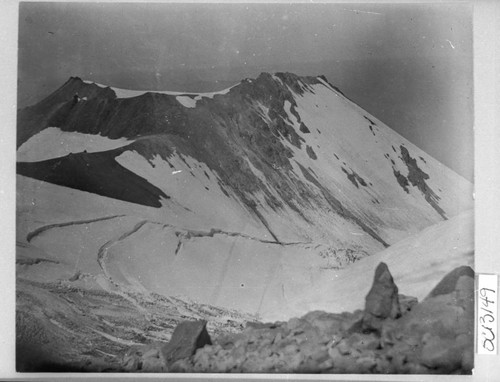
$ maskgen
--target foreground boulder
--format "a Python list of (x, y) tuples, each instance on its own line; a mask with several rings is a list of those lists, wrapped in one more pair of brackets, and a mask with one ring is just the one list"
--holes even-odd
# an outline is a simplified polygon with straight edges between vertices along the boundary
[(383, 321), (388, 318), (395, 319), (401, 315), (401, 311), (399, 303), (398, 288), (394, 282), (393, 278), (386, 264), (382, 262), (376, 268), (373, 284), (366, 298), (365, 311), (362, 324), (363, 330), (369, 330), (380, 331)]
[(409, 314), (396, 321), (396, 325), (385, 327), (384, 339), (385, 343), (391, 343), (393, 355), (400, 350), (408, 354), (407, 358), (408, 362), (418, 362), (429, 369), (442, 373), (451, 373), (457, 370), (469, 372), (473, 369), (474, 341), (474, 271), (469, 267), (460, 267), (447, 274), (443, 279), (420, 304), (416, 305)]
[(176, 329), (171, 341), (159, 351), (149, 348), (142, 357), (139, 364), (143, 371), (154, 371), (214, 373), (241, 372), (246, 373), (306, 373), (455, 374), (470, 374), (473, 366), (474, 290), (474, 271), (469, 267), (460, 267), (449, 273), (420, 304), (415, 298), (398, 294), (398, 290), (386, 265), (382, 263), (376, 269), (373, 286), (366, 297), (366, 310), (337, 314), (318, 311), (311, 312), (300, 318), (293, 318), (286, 322), (250, 324), (241, 333), (220, 335), (211, 342), (204, 321), (181, 323)]
[[(425, 299), (429, 299), (441, 295), (446, 295), (454, 292), (462, 288), (457, 284), (462, 281), (471, 282), (469, 281), (474, 279), (474, 272), (472, 268), (468, 266), (461, 266), (448, 273), (429, 294)], [(468, 288), (465, 288), (466, 296), (467, 300), (471, 302)]]
[(207, 322), (203, 319), (198, 321), (185, 321), (180, 323), (173, 332), (170, 342), (164, 346), (161, 350), (162, 355), (168, 369), (176, 361), (187, 358), (193, 355), (197, 349), (212, 344), (210, 337), (206, 329)]

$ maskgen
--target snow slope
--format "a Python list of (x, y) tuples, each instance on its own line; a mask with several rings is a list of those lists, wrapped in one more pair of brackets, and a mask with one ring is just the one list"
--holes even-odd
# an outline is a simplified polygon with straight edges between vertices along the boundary
[(93, 134), (87, 134), (76, 132), (66, 132), (57, 127), (48, 127), (32, 137), (18, 148), (17, 153), (17, 161), (22, 162), (35, 162), (64, 156), (71, 153), (104, 151), (113, 149), (128, 145), (132, 142), (124, 138), (112, 139), (99, 135)]
[[(236, 198), (226, 196), (227, 191), (222, 189), (220, 177), (204, 164), (199, 162), (193, 158), (175, 153), (166, 161), (157, 155), (153, 159), (148, 161), (141, 155), (134, 151), (126, 151), (114, 159), (126, 168), (144, 177), (147, 181), (163, 190), (171, 199), (175, 203), (190, 211), (201, 221), (206, 222), (204, 227), (236, 231), (265, 238), (269, 237), (269, 233), (262, 230), (251, 215), (243, 208)], [(167, 202), (163, 204), (168, 208)]]
[[(308, 284), (296, 285), (282, 284), (286, 297), (278, 307), (276, 299), (270, 300), (260, 313), (264, 320), (282, 320), (301, 315), (313, 310), (321, 310), (333, 312), (353, 311), (357, 309), (364, 309), (364, 298), (370, 289), (374, 270), (380, 262), (386, 262), (399, 289), (399, 293), (416, 297), (421, 302), (440, 280), (449, 272), (455, 268), (463, 265), (474, 266), (474, 214), (471, 209), (451, 219), (432, 226), (395, 244), (381, 252), (358, 261), (344, 269), (338, 270), (326, 270), (316, 275)], [(276, 284), (273, 289), (280, 289)]]
[(238, 227), (236, 218), (231, 219), (228, 231), (211, 225), (223, 222), (215, 216), (208, 221), (201, 216), (191, 216), (174, 204), (160, 209), (141, 206), (18, 176), (18, 185), (25, 191), (18, 194), (17, 257), (17, 278), (46, 282), (67, 282), (93, 289), (102, 289), (112, 292), (118, 288), (133, 294), (155, 292), (167, 296), (181, 296), (186, 299), (257, 313), (273, 280), (285, 276), (279, 272), (282, 263), (294, 265), (286, 275), (292, 283), (313, 278), (317, 268), (329, 266), (332, 260), (317, 255), (324, 247), (305, 243), (275, 243), (261, 226), (260, 232), (248, 218), (240, 220), (242, 225)]
[[(223, 92), (200, 94), (165, 92), (124, 91), (73, 79), (41, 103), (28, 113), (24, 143), (19, 150), (19, 160), (46, 160), (18, 165), (17, 237), (19, 245), (18, 277), (57, 282), (63, 280), (110, 292), (171, 295), (259, 314), (266, 319), (295, 316), (312, 309), (350, 310), (361, 306), (372, 275), (379, 258), (385, 258), (400, 280), (401, 292), (421, 296), (427, 280), (442, 277), (424, 271), (430, 262), (424, 245), (437, 244), (429, 250), (443, 268), (468, 258), (465, 251), (472, 250), (471, 226), (460, 212), (473, 208), (471, 185), (347, 99), (322, 77), (299, 77), (285, 72), (247, 80)], [(414, 266), (424, 281), (414, 280), (403, 272), (419, 255), (422, 262)], [(34, 118), (46, 112), (59, 127), (46, 128)], [(458, 252), (451, 250), (452, 237), (462, 234)], [(61, 138), (73, 155), (64, 157), (59, 145)], [(414, 235), (406, 245), (402, 240), (425, 229), (423, 239)], [(87, 100), (74, 103), (75, 91)], [(149, 205), (140, 197), (148, 194)], [(126, 199), (130, 193), (138, 198)]]
[[(371, 285), (373, 271), (381, 260), (387, 263), (401, 292), (422, 299), (436, 282), (451, 269), (462, 264), (473, 265), (473, 212), (469, 211), (431, 227), (398, 243), (379, 253), (359, 260), (343, 269), (335, 269), (339, 262), (329, 247), (312, 243), (292, 243), (278, 244), (268, 240), (263, 236), (254, 236), (233, 230), (207, 229), (208, 223), (202, 219), (181, 220), (166, 209), (149, 208), (115, 200), (18, 176), (18, 183), (26, 190), (33, 190), (18, 196), (18, 277), (43, 282), (69, 280), (79, 275), (74, 284), (113, 292), (117, 287), (134, 294), (154, 292), (168, 296), (173, 295), (196, 301), (258, 314), (265, 320), (287, 319), (317, 309), (334, 312), (349, 311), (363, 307), (365, 296)], [(42, 203), (45, 193), (47, 200), (58, 200), (51, 204)]]
[[(453, 216), (472, 206), (472, 185), (385, 125), (364, 111), (347, 99), (330, 85), (320, 78), (321, 83), (308, 85), (302, 94), (298, 94), (289, 88), (297, 105), (294, 114), (290, 111), (290, 104), (284, 103), (288, 118), (287, 122), (297, 130), (299, 129), (298, 115), (311, 132), (301, 135), (305, 140), (306, 150), (300, 149), (283, 140), (293, 154), (294, 169), (299, 178), (305, 179), (298, 165), (314, 170), (312, 174), (317, 174), (320, 183), (334, 192), (337, 199), (379, 227), (381, 235), (387, 243), (394, 243), (402, 238), (402, 231), (413, 233), (437, 221), (438, 209), (445, 211), (442, 215)], [(391, 183), (395, 181), (395, 171), (408, 178), (410, 170), (402, 158), (405, 148), (411, 153), (421, 171), (432, 176), (427, 179), (425, 188), (433, 191), (436, 195), (437, 207), (428, 202), (424, 194), (415, 187), (409, 186), (406, 193), (401, 187), (393, 187)], [(350, 182), (341, 181), (350, 177)]]

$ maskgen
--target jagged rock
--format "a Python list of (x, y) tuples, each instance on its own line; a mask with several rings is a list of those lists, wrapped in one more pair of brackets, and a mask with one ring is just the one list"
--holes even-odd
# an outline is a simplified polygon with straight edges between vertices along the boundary
[(382, 327), (382, 321), (387, 318), (394, 319), (401, 315), (401, 312), (398, 297), (398, 289), (386, 264), (382, 262), (377, 266), (373, 284), (366, 298), (365, 311), (363, 318), (362, 325), (363, 330), (369, 330), (380, 331)]
[(422, 351), (420, 360), (423, 365), (430, 368), (440, 368), (447, 372), (461, 368), (462, 354), (461, 350), (454, 339), (446, 339), (434, 336), (422, 347)]
[(374, 370), (377, 365), (375, 355), (371, 354), (371, 355), (361, 357), (356, 360), (356, 363), (358, 367), (357, 373), (370, 373)]
[(425, 299), (399, 320), (384, 324), (382, 340), (383, 344), (393, 344), (389, 354), (394, 355), (393, 364), (400, 373), (402, 365), (397, 363), (399, 355), (404, 355), (409, 363), (422, 366), (414, 366), (412, 370), (426, 368), (436, 373), (448, 373), (453, 372), (470, 373), (473, 366), (474, 297), (474, 273), (470, 267), (459, 267), (447, 274)]
[(269, 329), (273, 329), (280, 326), (280, 323), (272, 323), (266, 322), (268, 323), (258, 322), (252, 322), (250, 321), (246, 323), (246, 327), (248, 328), (259, 329), (264, 329), (268, 328)]
[(162, 372), (166, 371), (165, 364), (160, 350), (162, 345), (161, 343), (153, 343), (149, 345), (139, 346), (134, 346), (125, 353), (122, 359), (121, 365), (123, 369), (128, 372)]
[(418, 304), (418, 300), (416, 297), (408, 296), (407, 296), (403, 294), (399, 294), (398, 297), (401, 313), (403, 315), (408, 312), (411, 311), (414, 306)]
[(296, 330), (300, 327), (302, 326), (303, 322), (301, 319), (294, 317), (289, 320), (286, 325), (287, 325), (287, 329), (292, 330)]
[(165, 370), (164, 366), (164, 362), (159, 348), (155, 348), (143, 354), (142, 367), (142, 372), (159, 372)]
[(180, 323), (175, 329), (172, 335), (171, 341), (161, 349), (162, 354), (166, 364), (167, 368), (175, 362), (184, 358), (191, 357), (196, 351), (196, 350), (212, 343), (209, 335), (206, 329), (207, 322), (203, 319), (198, 321), (185, 321)]
[(461, 334), (472, 334), (474, 317), (474, 272), (468, 267), (460, 267), (447, 274), (443, 279), (422, 302), (414, 307), (412, 311), (403, 318), (402, 324), (408, 328), (411, 326), (415, 328), (414, 331), (418, 329), (422, 335), (427, 332), (444, 337), (455, 337)]
[(441, 295), (446, 295), (451, 293), (457, 290), (457, 284), (460, 278), (464, 276), (474, 279), (475, 274), (472, 268), (468, 266), (463, 266), (456, 268), (445, 276), (436, 286), (429, 294), (426, 298), (427, 299)]
[(303, 318), (305, 320), (318, 330), (323, 339), (327, 342), (336, 334), (342, 331), (342, 326), (343, 318), (338, 315), (333, 314), (320, 311), (314, 311), (306, 314)]
[(394, 372), (394, 368), (389, 360), (388, 361), (386, 357), (380, 357), (376, 359), (376, 365), (374, 371), (374, 373), (383, 374), (393, 374)]

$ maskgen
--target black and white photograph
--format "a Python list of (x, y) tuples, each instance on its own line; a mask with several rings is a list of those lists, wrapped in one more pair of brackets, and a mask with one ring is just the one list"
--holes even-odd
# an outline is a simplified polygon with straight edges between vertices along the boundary
[(475, 366), (475, 243), (473, 5), (468, 3), (210, 3), (20, 2), (18, 7), (15, 208), (15, 359), (17, 373), (154, 373), (343, 374), (412, 374), (471, 375)]

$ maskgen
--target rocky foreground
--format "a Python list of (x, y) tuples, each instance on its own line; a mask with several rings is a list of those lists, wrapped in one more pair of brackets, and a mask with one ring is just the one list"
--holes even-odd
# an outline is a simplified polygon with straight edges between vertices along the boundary
[(249, 323), (241, 333), (222, 334), (212, 339), (206, 329), (207, 322), (203, 320), (183, 322), (177, 326), (168, 344), (159, 342), (148, 345), (131, 347), (122, 358), (122, 369), (129, 372), (264, 373), (376, 373), (391, 374), (402, 373), (425, 374), (470, 374), (473, 368), (474, 352), (473, 340), (474, 316), (474, 271), (469, 267), (458, 267), (447, 275), (420, 304), (415, 298), (398, 294), (398, 289), (385, 263), (380, 263), (376, 270), (373, 285), (366, 298), (365, 310), (336, 314), (319, 311), (311, 312), (300, 318), (293, 318), (286, 322), (264, 323)]

